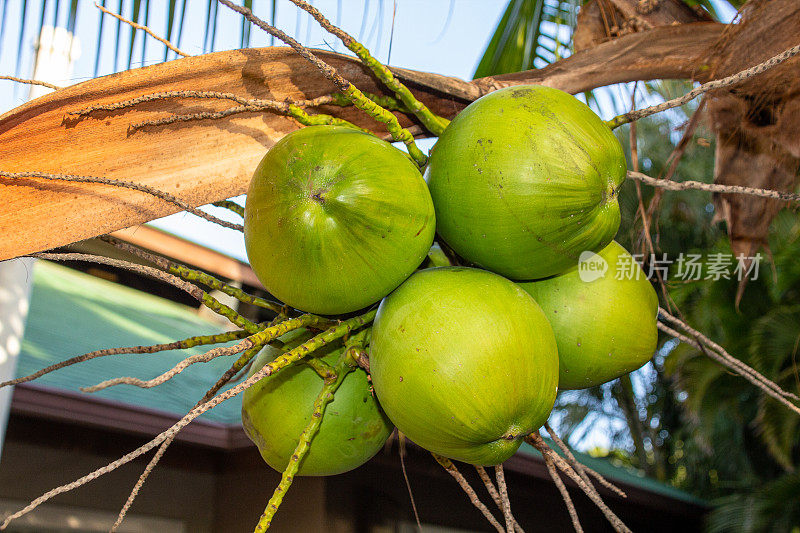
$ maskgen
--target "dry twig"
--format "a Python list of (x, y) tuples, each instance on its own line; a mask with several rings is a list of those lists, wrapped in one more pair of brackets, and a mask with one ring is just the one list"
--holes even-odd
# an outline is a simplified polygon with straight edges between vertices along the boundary
[(729, 87), (758, 75), (778, 65), (800, 53), (800, 45), (797, 45), (761, 63), (725, 78), (708, 82), (699, 86), (680, 97), (652, 106), (620, 115), (608, 121), (607, 124), (612, 128), (670, 109), (683, 105), (700, 95), (713, 90)]
[(709, 349), (700, 342), (687, 336), (682, 334), (666, 325), (660, 322), (657, 325), (659, 329), (667, 334), (684, 342), (700, 350), (703, 354), (719, 363), (723, 366), (737, 373), (749, 381), (764, 392), (796, 413), (800, 415), (800, 407), (787, 400), (786, 396), (791, 394), (782, 390), (777, 392), (763, 381), (753, 377), (752, 373), (748, 373), (735, 366), (731, 365), (727, 359), (713, 349)]
[(356, 107), (387, 127), (395, 141), (400, 141), (405, 144), (411, 156), (420, 167), (426, 163), (427, 158), (416, 145), (413, 137), (408, 130), (402, 127), (394, 114), (370, 99), (354, 85), (343, 77), (330, 65), (320, 59), (297, 41), (282, 31), (272, 26), (253, 14), (250, 9), (235, 4), (229, 0), (216, 0), (220, 3), (240, 14), (253, 24), (292, 47), (298, 54), (318, 68), (326, 78), (330, 80)]
[(584, 533), (578, 517), (577, 512), (567, 489), (559, 475), (552, 458), (548, 454), (543, 454), (543, 458), (549, 474), (554, 483), (558, 489), (566, 506), (576, 533)]
[(626, 498), (627, 494), (615, 485), (608, 481), (600, 474), (579, 462), (566, 444), (546, 422), (544, 427), (552, 439), (563, 453), (567, 462), (571, 465), (587, 484), (592, 484), (587, 474), (592, 476), (604, 487), (614, 492), (621, 497)]
[(0, 383), (1, 388), (31, 381), (49, 373), (74, 364), (105, 356), (124, 354), (150, 354), (163, 351), (184, 349), (197, 346), (238, 340), (248, 335), (244, 329), (223, 334), (191, 337), (180, 341), (168, 343), (145, 346), (123, 347), (98, 350), (64, 360), (44, 368), (32, 374)]
[(534, 432), (525, 437), (525, 441), (537, 449), (543, 456), (547, 455), (559, 469), (567, 475), (590, 499), (601, 511), (612, 526), (617, 532), (626, 533), (633, 533), (616, 515), (605, 503), (602, 498), (596, 490), (591, 484), (587, 484), (567, 462), (547, 445), (538, 432)]
[(503, 469), (502, 464), (495, 467), (495, 473), (498, 491), (501, 501), (501, 506), (505, 520), (506, 530), (510, 533), (515, 530), (513, 525), (515, 521), (511, 511), (511, 506)]
[(25, 84), (43, 86), (55, 90), (62, 88), (62, 87), (46, 82), (38, 80), (30, 79), (25, 79), (12, 76), (0, 75), (0, 80), (7, 80)]
[(120, 377), (107, 380), (93, 386), (83, 387), (79, 388), (82, 392), (91, 393), (100, 391), (110, 387), (122, 384), (132, 385), (142, 388), (151, 388), (163, 384), (174, 377), (193, 364), (203, 362), (208, 362), (218, 357), (234, 355), (253, 347), (253, 342), (250, 338), (246, 338), (232, 346), (221, 347), (213, 349), (201, 354), (197, 354), (186, 358), (181, 361), (171, 369), (152, 379), (148, 380), (143, 380), (133, 377)]
[[(149, 476), (152, 472), (168, 448), (174, 440), (175, 436), (171, 436), (162, 442), (159, 448), (146, 467), (138, 479), (131, 491), (125, 503), (119, 512), (116, 520), (110, 531), (112, 533), (118, 529), (135, 499)], [(197, 407), (205, 403), (214, 397), (221, 388), (226, 385), (237, 372), (246, 365), (245, 361), (250, 361), (260, 350), (263, 346), (259, 344), (254, 346), (245, 352), (218, 380), (204, 395), (194, 407)], [(276, 325), (277, 322), (269, 324), (269, 326)]]
[(222, 220), (193, 207), (174, 196), (170, 194), (142, 184), (101, 177), (86, 176), (63, 174), (56, 174), (32, 171), (26, 172), (8, 172), (0, 170), (0, 176), (14, 179), (37, 178), (59, 181), (86, 183), (95, 183), (131, 189), (151, 195), (174, 205), (185, 211), (226, 228), (243, 231), (243, 226)]
[(762, 383), (781, 396), (795, 400), (800, 400), (797, 395), (783, 390), (778, 384), (764, 376), (727, 352), (724, 348), (697, 330), (693, 328), (685, 322), (670, 314), (665, 310), (659, 307), (659, 316), (679, 327), (694, 337), (698, 343), (703, 343), (713, 350), (729, 365), (733, 367), (740, 373), (745, 373)]
[[(491, 478), (483, 466), (475, 465), (475, 468), (479, 476), (493, 500), (500, 510), (502, 511), (502, 501), (499, 493)], [(512, 516), (514, 523), (514, 528), (516, 533), (525, 533), (522, 527), (518, 523), (514, 517)]]
[(671, 181), (664, 179), (657, 179), (638, 172), (628, 171), (626, 177), (653, 186), (675, 191), (687, 190), (692, 189), (717, 193), (734, 194), (743, 194), (773, 199), (800, 203), (800, 195), (796, 194), (767, 189), (763, 189), (732, 185), (710, 184), (691, 180), (680, 182)]
[(484, 516), (495, 529), (500, 533), (506, 533), (502, 526), (495, 518), (486, 506), (482, 503), (472, 487), (463, 475), (458, 470), (451, 460), (442, 456), (432, 453), (432, 455), (435, 459), (457, 482), (462, 489), (467, 495), (471, 502)]
[(135, 29), (143, 30), (146, 33), (163, 44), (168, 48), (177, 54), (184, 57), (190, 57), (190, 55), (182, 51), (167, 40), (159, 36), (147, 27), (130, 20), (126, 19), (120, 15), (115, 13), (96, 3), (95, 6), (104, 13), (110, 15), (124, 23), (129, 25)]

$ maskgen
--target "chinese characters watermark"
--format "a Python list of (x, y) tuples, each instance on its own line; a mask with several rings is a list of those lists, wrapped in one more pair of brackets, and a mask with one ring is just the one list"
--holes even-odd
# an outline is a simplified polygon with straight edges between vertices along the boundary
[(670, 258), (665, 254), (650, 254), (647, 258), (644, 254), (620, 255), (612, 268), (603, 257), (589, 251), (584, 251), (579, 257), (578, 272), (581, 281), (591, 282), (612, 274), (618, 280), (657, 279), (673, 281), (730, 280), (758, 279), (762, 257), (759, 252), (754, 256), (737, 255), (721, 253), (712, 253), (707, 255), (686, 253), (680, 253), (677, 258)]

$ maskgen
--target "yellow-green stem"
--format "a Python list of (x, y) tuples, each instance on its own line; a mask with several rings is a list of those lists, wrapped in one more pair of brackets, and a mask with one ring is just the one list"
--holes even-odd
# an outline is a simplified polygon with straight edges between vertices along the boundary
[(379, 105), (365, 96), (355, 85), (349, 84), (343, 94), (352, 101), (355, 106), (366, 113), (377, 121), (383, 123), (386, 127), (394, 140), (403, 142), (407, 147), (409, 154), (419, 167), (423, 167), (427, 162), (427, 156), (416, 146), (413, 135), (406, 129), (401, 126), (397, 118), (393, 113)]
[(334, 399), (334, 395), (348, 373), (355, 368), (345, 354), (337, 365), (333, 373), (326, 378), (322, 389), (315, 401), (311, 419), (301, 434), (299, 441), (292, 455), (279, 483), (268, 503), (253, 533), (263, 533), (270, 527), (271, 523), (294, 479), (302, 460), (309, 450), (311, 442), (321, 426), (325, 409), (330, 402)]

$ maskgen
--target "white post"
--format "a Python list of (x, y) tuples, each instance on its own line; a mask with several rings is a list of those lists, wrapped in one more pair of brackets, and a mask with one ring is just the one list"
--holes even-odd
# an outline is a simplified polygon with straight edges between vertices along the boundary
[[(28, 311), (32, 276), (33, 258), (23, 258), (0, 262), (0, 382), (14, 378), (24, 330), (25, 319)], [(12, 388), (2, 388), (0, 392), (0, 455), (2, 451), (2, 445), (11, 402)]]
[[(16, 259), (8, 261), (0, 262), (0, 382), (14, 378), (23, 336), (32, 283), (34, 261), (30, 259)], [(33, 78), (59, 85), (69, 85), (72, 72), (73, 64), (80, 54), (80, 47), (77, 39), (63, 28), (44, 27), (35, 45), (36, 52)], [(12, 388), (0, 389), (0, 455), (2, 447), (11, 402)], [(29, 99), (36, 98), (52, 91), (48, 88), (34, 85), (30, 88)]]

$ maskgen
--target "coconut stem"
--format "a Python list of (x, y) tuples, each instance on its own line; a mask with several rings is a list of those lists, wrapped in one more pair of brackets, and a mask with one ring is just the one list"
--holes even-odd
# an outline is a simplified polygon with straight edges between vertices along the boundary
[(322, 13), (307, 2), (302, 0), (290, 0), (296, 5), (310, 14), (320, 25), (324, 29), (335, 36), (367, 66), (380, 81), (395, 93), (396, 97), (401, 100), (405, 107), (415, 115), (431, 133), (439, 137), (450, 121), (434, 114), (427, 106), (415, 98), (412, 92), (399, 80), (393, 74), (391, 70), (374, 58), (366, 47), (357, 41), (350, 35), (330, 22)]
[[(483, 482), (487, 490), (497, 506), (502, 510), (502, 501), (498, 491), (491, 478), (483, 466), (475, 465), (476, 471)], [(525, 533), (521, 526), (517, 523), (516, 519), (512, 516), (514, 523), (514, 530), (518, 533)]]
[(190, 337), (182, 340), (168, 343), (144, 346), (113, 348), (104, 349), (86, 353), (49, 366), (29, 375), (0, 383), (1, 388), (31, 381), (49, 373), (74, 364), (101, 357), (123, 354), (148, 354), (157, 353), (162, 351), (186, 349), (195, 347), (239, 340), (249, 335), (245, 330), (235, 330), (226, 333)]
[(506, 526), (506, 530), (510, 533), (514, 533), (514, 519), (511, 512), (511, 506), (504, 474), (504, 471), (502, 465), (496, 465), (495, 470), (498, 490), (499, 492), (502, 504), (502, 510), (504, 515)]
[[(112, 237), (106, 236), (100, 238), (121, 250), (125, 251), (153, 263), (162, 270), (179, 277), (187, 281), (200, 283), (214, 290), (218, 290), (244, 303), (271, 310), (280, 316), (288, 316), (291, 310), (288, 306), (252, 295), (237, 287), (227, 284), (216, 278), (206, 273), (169, 260), (146, 251), (136, 246), (122, 242)], [(330, 321), (321, 317), (317, 317), (319, 321), (318, 326), (325, 327), (331, 325)]]
[(481, 501), (474, 490), (466, 479), (459, 471), (450, 459), (434, 453), (431, 454), (435, 459), (457, 482), (462, 489), (467, 495), (471, 502), (484, 516), (491, 525), (500, 533), (507, 533), (489, 510)]
[(237, 203), (229, 200), (223, 200), (221, 201), (213, 202), (212, 205), (229, 210), (241, 217), (244, 218), (244, 207)]
[(284, 497), (291, 485), (302, 460), (308, 452), (312, 440), (319, 430), (321, 425), (325, 409), (330, 402), (334, 399), (334, 395), (348, 373), (355, 368), (352, 363), (347, 353), (344, 353), (333, 374), (325, 378), (325, 383), (320, 393), (315, 400), (311, 419), (301, 434), (299, 441), (293, 453), (278, 485), (268, 503), (253, 533), (261, 533), (269, 529), (273, 518), (280, 506)]

